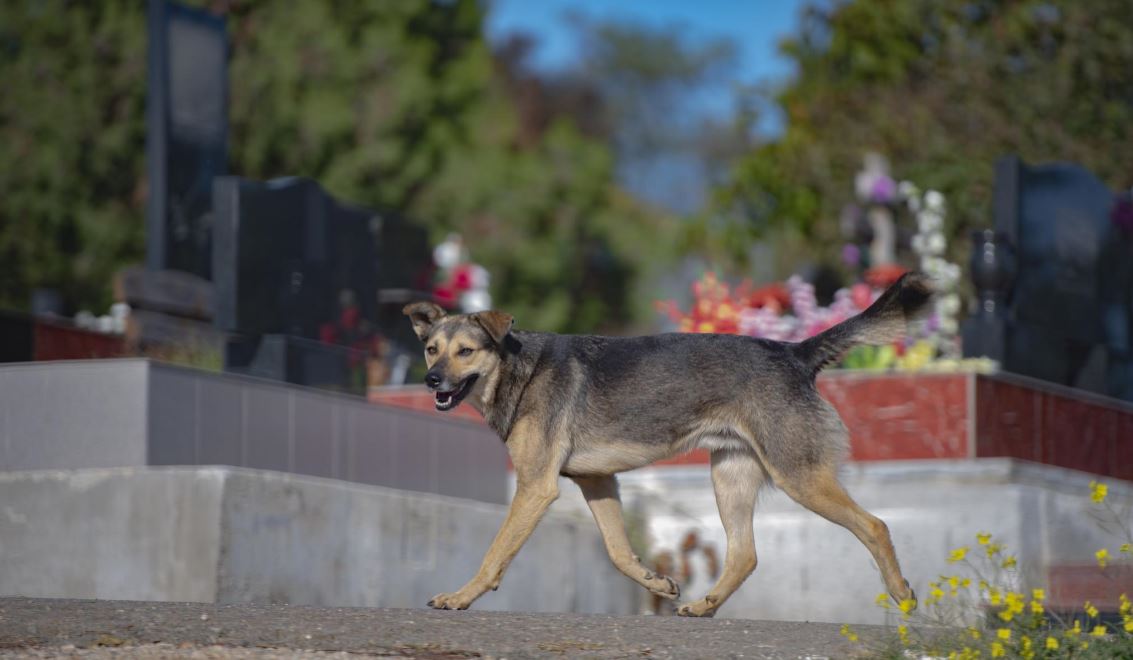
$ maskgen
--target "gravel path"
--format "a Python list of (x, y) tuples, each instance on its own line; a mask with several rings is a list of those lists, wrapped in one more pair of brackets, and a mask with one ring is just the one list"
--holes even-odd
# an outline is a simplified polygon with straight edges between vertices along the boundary
[[(327, 608), (274, 605), (176, 603), (0, 598), (0, 657), (157, 658), (414, 658), (435, 660), (465, 658), (512, 658), (843, 658), (863, 655), (866, 643), (846, 641), (835, 624), (568, 614), (533, 614), (475, 611), (454, 612), (414, 609)], [(876, 637), (881, 629), (855, 625), (864, 641)]]

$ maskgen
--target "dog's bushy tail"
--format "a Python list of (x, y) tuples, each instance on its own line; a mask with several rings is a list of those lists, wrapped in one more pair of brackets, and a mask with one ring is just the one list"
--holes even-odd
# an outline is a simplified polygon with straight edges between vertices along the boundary
[(884, 345), (900, 339), (905, 333), (908, 324), (919, 319), (929, 311), (933, 292), (926, 277), (919, 273), (911, 272), (905, 274), (863, 312), (817, 335), (792, 346), (795, 355), (814, 376), (825, 367), (839, 359), (843, 353), (857, 344)]

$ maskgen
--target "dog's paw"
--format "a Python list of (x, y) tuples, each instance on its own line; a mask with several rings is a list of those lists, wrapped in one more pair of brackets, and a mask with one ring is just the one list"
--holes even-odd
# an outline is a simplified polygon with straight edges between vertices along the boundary
[(657, 595), (670, 600), (675, 600), (679, 598), (681, 592), (678, 584), (670, 577), (651, 573), (646, 573), (646, 579), (648, 583), (646, 586), (649, 591)]
[(677, 616), (690, 617), (697, 617), (710, 618), (714, 616), (716, 612), (716, 605), (705, 598), (681, 606), (677, 611)]
[(469, 607), (473, 599), (461, 595), (459, 591), (455, 593), (443, 593), (433, 597), (428, 603), (428, 606), (435, 609), (450, 610), (464, 610)]
[(908, 595), (906, 600), (909, 602), (909, 612), (916, 610), (918, 605), (918, 602), (916, 594), (907, 580), (905, 580), (905, 586), (908, 590)]

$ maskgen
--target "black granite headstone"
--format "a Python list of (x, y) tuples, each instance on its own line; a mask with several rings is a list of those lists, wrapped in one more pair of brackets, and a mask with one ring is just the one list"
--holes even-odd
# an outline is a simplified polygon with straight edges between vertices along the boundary
[[(260, 182), (234, 177), (219, 177), (214, 180), (213, 277), (217, 327), (233, 336), (226, 356), (226, 368), (287, 375), (288, 380), (316, 373), (354, 375), (358, 355), (319, 342), (330, 325), (336, 342), (356, 348), (376, 333), (405, 345), (415, 344), (399, 308), (429, 281), (431, 255), (425, 230), (392, 213), (378, 212), (338, 202), (313, 181), (296, 177)], [(344, 301), (348, 301), (352, 318), (348, 328), (343, 322)], [(335, 364), (344, 360), (353, 362), (350, 368)]]
[(150, 270), (181, 270), (209, 279), (211, 266), (211, 189), (213, 177), (226, 173), (227, 154), (227, 69), (228, 49), (224, 19), (208, 12), (161, 0), (148, 0), (147, 170), (148, 182), (146, 264)]
[[(965, 354), (984, 354), (999, 360), (1006, 371), (1119, 396), (1129, 388), (1111, 377), (1129, 351), (1128, 331), (1133, 295), (1128, 271), (1133, 267), (1133, 252), (1112, 219), (1116, 196), (1090, 172), (1074, 164), (1060, 163), (1028, 166), (1012, 156), (997, 162), (995, 189), (995, 231), (973, 244), (973, 265), (996, 262), (995, 267), (972, 268), (980, 294), (980, 307), (965, 328)], [(1004, 304), (996, 308), (995, 288), (1001, 287)]]

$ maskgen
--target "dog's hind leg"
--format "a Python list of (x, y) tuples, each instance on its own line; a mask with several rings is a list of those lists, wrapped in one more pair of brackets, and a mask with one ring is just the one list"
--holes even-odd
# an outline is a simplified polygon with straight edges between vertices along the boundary
[(866, 511), (851, 498), (837, 479), (834, 466), (820, 465), (792, 475), (773, 474), (777, 485), (797, 502), (823, 517), (844, 527), (854, 534), (869, 550), (881, 572), (888, 591), (892, 598), (899, 603), (905, 600), (911, 600), (914, 607), (916, 597), (907, 580), (903, 577), (887, 526), (883, 521)]
[(757, 564), (753, 528), (753, 515), (757, 494), (766, 477), (763, 467), (754, 452), (737, 450), (718, 450), (711, 453), (711, 473), (717, 504), (726, 535), (727, 549), (722, 575), (704, 598), (681, 606), (677, 613), (681, 616), (711, 617), (755, 569)]
[(679, 587), (671, 578), (659, 575), (641, 565), (638, 559), (633, 553), (625, 529), (616, 476), (571, 477), (581, 490), (592, 512), (603, 539), (610, 558), (616, 567), (628, 577), (655, 594), (671, 600), (680, 596)]

